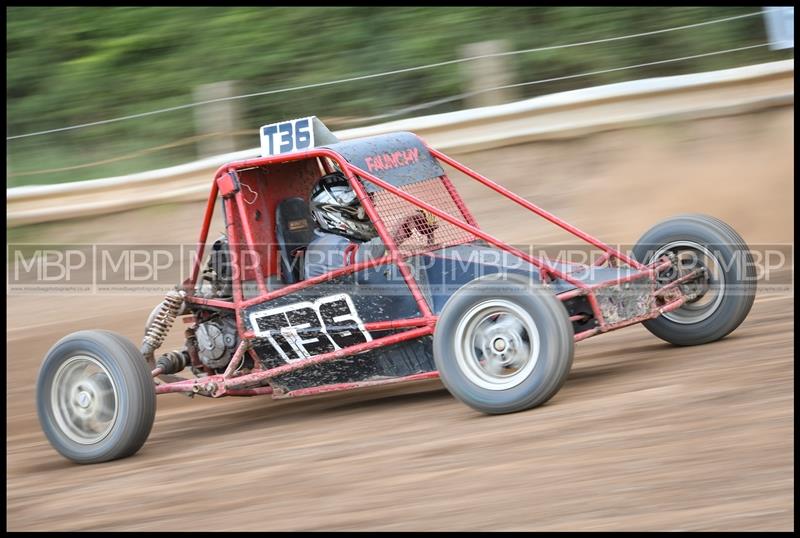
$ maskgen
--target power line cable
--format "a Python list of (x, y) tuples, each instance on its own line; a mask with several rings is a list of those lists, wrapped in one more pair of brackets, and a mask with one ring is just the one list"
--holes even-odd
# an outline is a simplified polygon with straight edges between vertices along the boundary
[(358, 120), (366, 122), (401, 115), (406, 113), (428, 108), (489, 92), (510, 88), (538, 84), (601, 74), (681, 61), (703, 57), (724, 54), (767, 46), (775, 43), (764, 43), (760, 44), (700, 54), (650, 62), (583, 73), (537, 80), (500, 86), (463, 93), (458, 95), (404, 108), (390, 113), (373, 116)]
[[(342, 124), (363, 123), (398, 116), (406, 113), (429, 108), (481, 94), (508, 88), (545, 83), (600, 74), (680, 61), (714, 55), (725, 54), (745, 50), (768, 46), (775, 43), (764, 43), (760, 44), (694, 55), (668, 59), (583, 73), (500, 86), (469, 92), (397, 110), (389, 113), (341, 122)], [(39, 170), (8, 174), (9, 177), (25, 176), (66, 171), (126, 160), (156, 151), (188, 144), (206, 137), (226, 135), (245, 135), (250, 131), (237, 131), (233, 132), (213, 133), (186, 138), (170, 144), (144, 149), (135, 153), (91, 163), (53, 169)]]
[(755, 16), (763, 15), (765, 11), (750, 13), (653, 31), (575, 43), (480, 55), (389, 71), (297, 86), (202, 101), (114, 118), (64, 127), (11, 136), (5, 139), (11, 140), (42, 135), (123, 121), (168, 112), (191, 108), (212, 103), (302, 90), (399, 74), (493, 57), (514, 55), (590, 45), (629, 39), (699, 27)]

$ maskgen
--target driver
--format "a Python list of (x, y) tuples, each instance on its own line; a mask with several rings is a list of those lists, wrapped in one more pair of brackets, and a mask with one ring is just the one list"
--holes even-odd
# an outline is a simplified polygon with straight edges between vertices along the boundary
[(312, 278), (353, 263), (358, 263), (375, 259), (384, 255), (386, 248), (347, 179), (341, 172), (337, 171), (320, 178), (312, 190), (310, 197), (310, 210), (312, 217), (318, 226), (314, 231), (314, 237), (306, 249), (304, 260), (304, 278)]

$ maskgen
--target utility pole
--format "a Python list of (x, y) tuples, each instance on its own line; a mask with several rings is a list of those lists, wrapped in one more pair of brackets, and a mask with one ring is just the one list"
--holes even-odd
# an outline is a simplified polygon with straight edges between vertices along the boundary
[[(514, 83), (513, 69), (510, 64), (508, 56), (493, 56), (462, 63), (462, 69), (467, 82), (466, 92), (482, 92), (465, 98), (466, 104), (470, 108), (497, 105), (518, 100), (519, 94), (516, 88), (508, 88), (500, 90), (490, 90), (494, 88)], [(467, 44), (462, 49), (462, 57), (472, 57), (497, 54), (509, 51), (509, 43), (504, 40), (496, 40)]]

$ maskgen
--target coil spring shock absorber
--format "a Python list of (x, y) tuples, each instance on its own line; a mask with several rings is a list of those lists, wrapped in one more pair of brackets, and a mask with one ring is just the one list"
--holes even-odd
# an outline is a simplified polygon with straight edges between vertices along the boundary
[(154, 361), (153, 352), (160, 347), (167, 335), (183, 303), (183, 291), (173, 290), (167, 294), (152, 316), (150, 321), (147, 326), (141, 348), (141, 352), (149, 364), (153, 364)]

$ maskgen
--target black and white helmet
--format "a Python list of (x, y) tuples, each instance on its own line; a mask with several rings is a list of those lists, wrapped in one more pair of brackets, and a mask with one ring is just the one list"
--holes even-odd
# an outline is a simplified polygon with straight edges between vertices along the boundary
[(352, 189), (347, 179), (342, 173), (337, 171), (322, 177), (313, 188), (310, 197), (310, 211), (313, 218), (322, 230), (360, 241), (367, 241), (377, 236), (377, 232), (368, 217), (356, 194)]

